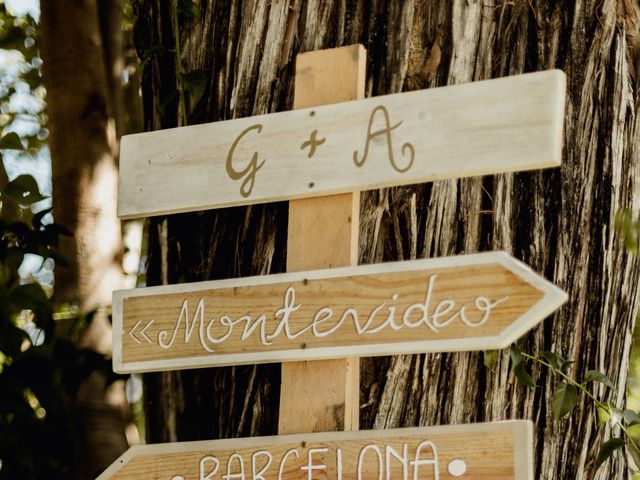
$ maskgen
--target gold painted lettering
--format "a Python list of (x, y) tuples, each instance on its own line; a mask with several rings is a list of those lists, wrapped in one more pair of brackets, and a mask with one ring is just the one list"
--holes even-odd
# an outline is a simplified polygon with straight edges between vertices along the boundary
[(244, 170), (235, 170), (233, 166), (233, 156), (236, 148), (240, 140), (251, 130), (256, 130), (259, 134), (262, 129), (262, 124), (257, 124), (247, 128), (242, 132), (240, 134), (233, 143), (228, 153), (226, 161), (226, 169), (227, 173), (232, 180), (239, 180), (244, 177), (240, 190), (241, 195), (246, 198), (250, 195), (255, 183), (256, 172), (263, 166), (266, 160), (262, 160), (262, 162), (258, 163), (258, 153), (254, 152), (251, 160)]
[[(370, 116), (367, 132), (367, 136), (363, 155), (362, 159), (358, 159), (358, 150), (354, 151), (353, 158), (354, 162), (358, 167), (362, 167), (366, 161), (368, 156), (370, 143), (376, 136), (384, 135), (386, 138), (389, 160), (393, 168), (397, 171), (401, 173), (405, 172), (410, 169), (413, 164), (415, 153), (415, 149), (411, 143), (404, 143), (402, 147), (402, 155), (406, 157), (408, 150), (410, 157), (408, 163), (404, 168), (400, 168), (397, 164), (394, 157), (391, 132), (395, 129), (403, 122), (401, 121), (391, 127), (389, 114), (385, 106), (380, 105), (374, 108)], [(384, 117), (385, 127), (372, 132), (372, 126), (377, 112), (381, 111)]]

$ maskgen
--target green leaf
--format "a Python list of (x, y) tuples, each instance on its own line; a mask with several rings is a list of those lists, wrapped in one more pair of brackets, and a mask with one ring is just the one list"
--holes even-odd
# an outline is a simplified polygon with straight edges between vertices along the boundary
[(47, 198), (40, 193), (38, 186), (35, 180), (31, 175), (24, 174), (17, 177), (6, 185), (3, 192), (5, 195), (21, 205), (29, 205)]
[(617, 232), (622, 235), (624, 243), (628, 250), (634, 253), (638, 252), (638, 242), (640, 235), (640, 221), (634, 221), (630, 210), (626, 209), (622, 209), (616, 213), (614, 224)]
[(615, 388), (613, 382), (603, 373), (596, 370), (589, 370), (585, 375), (583, 383), (592, 382), (598, 382), (603, 384), (611, 388)]
[(522, 354), (520, 349), (516, 344), (512, 344), (510, 347), (510, 356), (512, 363), (512, 371), (515, 371), (516, 367), (517, 367), (521, 364), (522, 360)]
[(494, 350), (483, 351), (483, 362), (485, 367), (490, 370), (495, 370), (498, 360), (498, 351)]
[(611, 414), (609, 410), (605, 407), (603, 407), (598, 405), (596, 406), (597, 414), (597, 423), (598, 427), (602, 426), (603, 425), (611, 419)]
[(571, 411), (577, 403), (577, 392), (576, 387), (563, 381), (558, 384), (554, 389), (553, 404), (553, 414), (555, 419), (559, 420)]
[(560, 370), (561, 360), (563, 358), (553, 352), (549, 351), (545, 351), (542, 353), (542, 357), (554, 368), (558, 370)]
[(596, 468), (598, 468), (617, 450), (625, 446), (625, 441), (621, 438), (612, 438), (604, 443), (601, 447), (596, 459)]
[(525, 386), (531, 388), (536, 388), (537, 386), (533, 380), (530, 374), (526, 371), (524, 363), (519, 363), (513, 370), (513, 372), (520, 383)]
[(19, 135), (14, 132), (9, 132), (0, 139), (0, 149), (24, 150), (22, 142)]
[(206, 89), (209, 77), (204, 70), (195, 70), (182, 75), (182, 79), (185, 90), (187, 91), (190, 97), (190, 101), (191, 109), (194, 109), (202, 97)]
[(623, 417), (626, 424), (629, 426), (640, 424), (640, 415), (634, 411), (629, 409), (625, 409), (623, 413)]
[(47, 312), (51, 311), (51, 304), (49, 299), (39, 283), (31, 283), (29, 284), (19, 285), (11, 291), (9, 298), (10, 302), (18, 308), (21, 309), (29, 309), (33, 311), (42, 311)]
[(623, 231), (628, 230), (630, 225), (632, 221), (632, 215), (630, 209), (622, 209), (617, 212), (615, 216), (614, 223), (615, 229), (619, 231)]
[(574, 362), (567, 360), (559, 354), (549, 351), (544, 351), (541, 356), (555, 369), (566, 373), (566, 368)]

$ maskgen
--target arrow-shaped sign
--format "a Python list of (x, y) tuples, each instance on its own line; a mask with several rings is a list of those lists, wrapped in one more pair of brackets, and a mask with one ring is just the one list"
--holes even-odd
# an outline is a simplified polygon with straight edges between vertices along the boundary
[(324, 195), (445, 179), (559, 166), (561, 161), (566, 86), (564, 73), (555, 70), (459, 85), (388, 95), (331, 105), (131, 135), (122, 138), (120, 161), (119, 217), (130, 218)]
[(566, 301), (565, 293), (504, 252), (488, 252), (480, 254), (245, 278), (146, 288), (115, 292), (113, 302), (114, 340), (114, 370), (118, 372), (137, 372), (225, 365), (425, 352), (462, 351), (505, 348)]
[(101, 475), (96, 480), (129, 480), (150, 479), (183, 480), (252, 479), (300, 480), (310, 478), (377, 480), (381, 478), (407, 480), (418, 478), (516, 480), (532, 480), (532, 423), (527, 421), (507, 421), (501, 422), (371, 431), (322, 433), (148, 445), (132, 447)]

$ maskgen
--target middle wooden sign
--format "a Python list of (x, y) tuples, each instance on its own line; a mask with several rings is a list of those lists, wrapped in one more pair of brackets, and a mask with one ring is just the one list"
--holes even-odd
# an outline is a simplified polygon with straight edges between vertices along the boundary
[(505, 348), (566, 301), (565, 293), (504, 252), (488, 252), (479, 254), (244, 278), (128, 290), (114, 292), (113, 305), (114, 344), (113, 364), (116, 372), (140, 372), (228, 365), (426, 352), (461, 351)]

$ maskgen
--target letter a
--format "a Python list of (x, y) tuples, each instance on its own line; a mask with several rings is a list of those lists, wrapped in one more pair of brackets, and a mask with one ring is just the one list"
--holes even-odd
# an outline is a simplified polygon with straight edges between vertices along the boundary
[[(407, 149), (410, 151), (410, 159), (406, 167), (400, 168), (396, 163), (394, 158), (391, 133), (395, 129), (403, 122), (401, 121), (391, 127), (390, 123), (389, 114), (387, 110), (384, 106), (380, 105), (374, 108), (370, 116), (367, 132), (367, 135), (364, 152), (361, 160), (358, 159), (358, 151), (354, 151), (353, 158), (355, 165), (359, 167), (363, 166), (368, 156), (370, 142), (376, 137), (380, 135), (385, 135), (387, 144), (389, 160), (392, 166), (397, 172), (402, 173), (410, 169), (413, 163), (415, 155), (415, 151), (413, 145), (409, 143), (402, 144), (402, 154), (405, 155)], [(381, 111), (384, 117), (384, 121), (385, 127), (372, 132), (372, 127), (377, 111)]]

